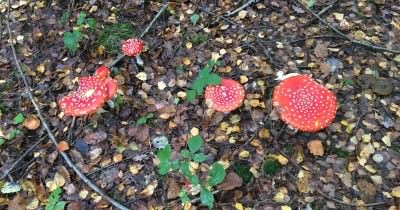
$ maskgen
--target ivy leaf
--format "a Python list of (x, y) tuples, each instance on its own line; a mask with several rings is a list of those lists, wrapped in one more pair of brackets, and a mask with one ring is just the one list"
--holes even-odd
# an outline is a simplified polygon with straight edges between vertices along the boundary
[(191, 14), (190, 20), (193, 25), (196, 25), (200, 18), (201, 17), (197, 14), (193, 14), (192, 16)]
[(172, 150), (170, 145), (168, 143), (165, 147), (157, 152), (157, 156), (161, 163), (164, 163), (169, 162), (169, 161), (171, 157)]
[(211, 73), (213, 74), (209, 74), (206, 78), (205, 80), (207, 81), (207, 84), (212, 85), (217, 85), (221, 83), (221, 79), (220, 76), (216, 75), (218, 74)]
[(86, 13), (82, 11), (79, 13), (79, 15), (77, 21), (77, 25), (79, 26), (83, 25), (83, 24), (85, 21)]
[(24, 115), (22, 113), (18, 113), (14, 118), (13, 120), (13, 124), (16, 125), (22, 123), (24, 120)]
[(191, 102), (196, 98), (196, 90), (190, 90), (187, 92), (186, 101)]
[(217, 163), (215, 163), (211, 166), (211, 170), (210, 170), (208, 175), (209, 175), (208, 183), (210, 186), (214, 186), (220, 183), (224, 180), (226, 173), (224, 168), (221, 164)]
[(205, 155), (201, 153), (196, 153), (198, 154), (194, 154), (193, 159), (194, 161), (199, 163), (203, 162), (207, 159)]
[(203, 187), (201, 187), (200, 196), (200, 200), (203, 205), (207, 205), (210, 210), (213, 206), (214, 202), (214, 197), (212, 193), (207, 189)]
[(200, 135), (196, 135), (198, 136), (194, 136), (189, 139), (188, 144), (188, 145), (190, 152), (194, 153), (198, 151), (202, 147), (203, 143), (203, 140)]

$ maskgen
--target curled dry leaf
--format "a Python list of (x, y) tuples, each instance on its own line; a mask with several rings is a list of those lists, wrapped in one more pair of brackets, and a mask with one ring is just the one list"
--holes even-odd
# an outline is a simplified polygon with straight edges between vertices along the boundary
[(40, 121), (36, 116), (31, 115), (29, 116), (24, 119), (23, 126), (29, 130), (35, 130), (40, 127), (41, 122)]
[(57, 146), (58, 151), (63, 152), (69, 149), (69, 144), (65, 141), (60, 141), (58, 145)]

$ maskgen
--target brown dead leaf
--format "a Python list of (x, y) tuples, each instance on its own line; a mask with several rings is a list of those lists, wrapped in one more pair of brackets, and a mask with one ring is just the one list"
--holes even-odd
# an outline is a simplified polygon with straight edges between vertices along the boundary
[(175, 180), (176, 179), (170, 178), (167, 182), (168, 186), (167, 193), (167, 198), (169, 199), (173, 199), (178, 197), (179, 195), (180, 189), (181, 189), (179, 185)]
[(57, 146), (58, 151), (63, 152), (69, 149), (69, 146), (67, 142), (65, 141), (60, 141), (58, 145)]
[(311, 153), (316, 156), (323, 156), (324, 154), (324, 148), (321, 142), (321, 140), (317, 139), (313, 140), (311, 140), (311, 141), (307, 143), (307, 146), (310, 151), (310, 153)]
[(39, 119), (35, 116), (31, 115), (29, 116), (24, 119), (23, 126), (29, 130), (37, 130), (35, 129), (39, 128), (40, 124), (41, 124)]
[(92, 133), (88, 134), (83, 138), (86, 143), (89, 144), (97, 144), (99, 142), (107, 139), (107, 133), (103, 131), (99, 131)]
[(221, 183), (218, 187), (218, 189), (223, 190), (231, 190), (242, 185), (242, 180), (237, 174), (233, 172), (229, 172), (226, 177), (223, 183)]
[(9, 202), (8, 207), (7, 209), (10, 210), (22, 210), (26, 209), (24, 204), (23, 204), (24, 202), (22, 198), (19, 193)]
[(314, 53), (317, 57), (322, 58), (324, 58), (328, 56), (328, 48), (327, 48), (329, 44), (330, 43), (321, 42), (317, 42), (317, 43), (314, 49)]

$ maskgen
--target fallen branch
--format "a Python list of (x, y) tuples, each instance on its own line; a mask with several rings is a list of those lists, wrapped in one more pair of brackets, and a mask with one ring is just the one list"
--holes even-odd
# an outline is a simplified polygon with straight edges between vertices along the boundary
[[(165, 10), (167, 8), (168, 4), (169, 3), (165, 3), (160, 9), (156, 15), (152, 20), (141, 34), (139, 37), (142, 38), (150, 29), (154, 24), (155, 22)], [(123, 54), (119, 54), (115, 60), (110, 64), (109, 63), (108, 67), (111, 68), (116, 65), (119, 61), (125, 57), (125, 55)]]
[[(19, 62), (17, 56), (13, 42), (13, 37), (10, 25), (11, 1), (12, 0), (8, 0), (8, 12), (6, 22), (6, 24), (10, 40), (10, 46), (12, 51), (12, 55), (16, 65), (17, 70), (24, 84), (27, 93), (29, 98), (35, 109), (52, 143), (57, 147), (58, 143), (53, 133), (50, 129), (48, 123), (41, 110), (34, 98), (27, 80), (22, 70)], [(103, 197), (107, 201), (109, 202), (115, 207), (122, 210), (130, 210), (121, 204), (117, 201), (110, 197), (106, 194), (98, 187), (85, 176), (80, 170), (72, 161), (67, 154), (67, 153), (59, 151), (60, 154), (70, 168), (72, 168), (79, 177), (94, 191)]]
[[(320, 16), (321, 16), (333, 7), (335, 6), (335, 5), (338, 1), (339, 0), (335, 0), (335, 1), (331, 3), (320, 11), (321, 12), (316, 13)], [(318, 19), (315, 17), (312, 18), (312, 19), (306, 22), (303, 26), (304, 27), (306, 27), (310, 25), (315, 21)]]
[(247, 2), (238, 8), (232, 11), (228, 12), (225, 16), (231, 16), (239, 12), (252, 4), (258, 2), (258, 0), (248, 0)]
[(386, 51), (387, 52), (398, 54), (400, 54), (400, 51), (398, 50), (394, 50), (383, 47), (378, 46), (370, 44), (356, 40), (349, 36), (343, 33), (342, 32), (331, 25), (314, 12), (301, 2), (297, 0), (291, 0), (294, 4), (299, 5), (302, 7), (316, 18), (325, 25), (333, 31), (344, 38), (348, 40), (352, 43), (358, 45), (374, 50)]
[(15, 160), (9, 168), (4, 171), (0, 178), (0, 180), (1, 180), (5, 179), (19, 163), (23, 159), (34, 149), (45, 139), (46, 139), (46, 137), (42, 137), (37, 141), (21, 155), (19, 156), (17, 160)]

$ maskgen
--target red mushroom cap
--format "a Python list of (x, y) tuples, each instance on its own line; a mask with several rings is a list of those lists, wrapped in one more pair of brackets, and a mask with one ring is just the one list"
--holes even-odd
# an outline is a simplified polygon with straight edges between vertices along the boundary
[(59, 101), (59, 105), (66, 115), (77, 116), (86, 115), (94, 112), (104, 104), (105, 102), (113, 97), (117, 90), (117, 81), (109, 77), (109, 69), (105, 66), (100, 66), (96, 71), (95, 76), (79, 77), (78, 82), (79, 86), (77, 90), (70, 93)]
[(103, 105), (105, 101), (109, 98), (109, 94), (106, 85), (104, 84), (104, 80), (96, 77), (90, 76), (82, 77), (78, 79), (79, 87), (77, 90), (70, 93), (59, 101), (59, 105), (66, 115), (75, 116), (80, 116), (89, 114), (94, 112)]
[(95, 76), (100, 77), (98, 78), (103, 78), (105, 79), (109, 77), (110, 71), (108, 67), (106, 66), (100, 66), (100, 67), (96, 69)]
[(217, 111), (224, 112), (229, 112), (235, 110), (241, 106), (245, 96), (245, 92), (243, 86), (235, 80), (229, 79), (222, 79), (221, 84), (217, 85), (207, 86), (205, 91), (205, 95), (206, 103), (212, 108)]
[(121, 49), (124, 54), (124, 55), (131, 56), (133, 57), (138, 55), (143, 50), (144, 44), (142, 40), (135, 38), (131, 38), (133, 39), (129, 39), (123, 42), (122, 47)]
[(273, 93), (273, 105), (278, 108), (282, 120), (291, 126), (302, 131), (314, 132), (325, 128), (334, 120), (336, 113), (336, 97), (331, 91), (316, 82), (311, 78), (305, 75), (297, 75), (284, 79), (275, 89)]

